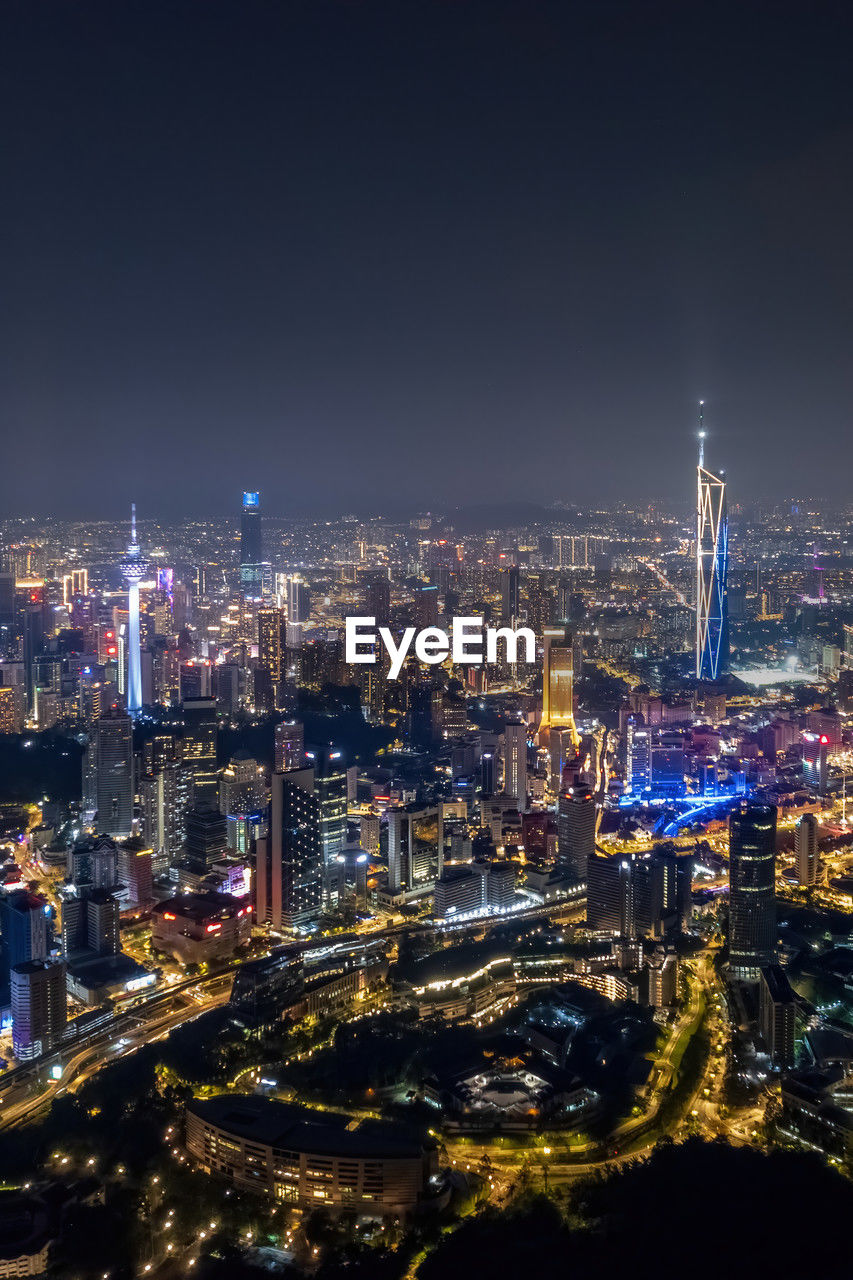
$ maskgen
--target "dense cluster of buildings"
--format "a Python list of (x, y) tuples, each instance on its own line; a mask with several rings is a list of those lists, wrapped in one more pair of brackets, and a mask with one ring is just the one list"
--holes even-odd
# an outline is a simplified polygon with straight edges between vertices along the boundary
[[(482, 1024), (541, 982), (572, 982), (609, 1000), (669, 1011), (679, 1000), (679, 956), (692, 927), (697, 875), (729, 896), (725, 932), (732, 989), (742, 988), (758, 1044), (776, 1068), (793, 1067), (802, 1010), (786, 975), (775, 916), (781, 827), (798, 818), (784, 874), (799, 890), (826, 891), (819, 813), (845, 802), (853, 687), (853, 579), (843, 536), (822, 532), (821, 568), (802, 563), (802, 545), (822, 517), (791, 506), (729, 514), (725, 476), (706, 466), (702, 440), (694, 515), (686, 519), (655, 510), (561, 511), (535, 528), (466, 532), (428, 514), (398, 525), (380, 519), (297, 525), (263, 516), (260, 493), (245, 492), (238, 524), (132, 525), (129, 542), (109, 525), (5, 529), (0, 586), (0, 730), (34, 743), (42, 733), (83, 745), (78, 795), (41, 799), (41, 813), (7, 844), (0, 886), (0, 1008), (11, 1022), (13, 1056), (23, 1062), (61, 1046), (75, 1015), (156, 985), (168, 966), (225, 965), (259, 938), (303, 942), (319, 929), (415, 919), (438, 935), (558, 908), (583, 932), (584, 954), (506, 952), (471, 965), (456, 948), (448, 977), (412, 973), (395, 990), (427, 1017)], [(242, 965), (243, 1016), (274, 1021), (284, 1008), (319, 1012), (376, 988), (369, 966), (353, 966), (308, 984), (276, 951), (271, 969)], [(487, 661), (418, 660), (412, 637), (444, 634), (458, 619), (489, 624)], [(383, 640), (359, 663), (345, 662), (346, 619), (367, 618)], [(784, 677), (807, 675), (812, 694), (797, 700)], [(136, 923), (146, 932), (147, 959), (125, 941)]]

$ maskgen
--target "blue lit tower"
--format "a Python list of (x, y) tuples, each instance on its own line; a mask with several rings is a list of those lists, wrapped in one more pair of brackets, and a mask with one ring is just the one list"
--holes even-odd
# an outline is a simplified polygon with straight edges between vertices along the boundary
[(248, 599), (260, 599), (262, 595), (263, 567), (261, 514), (258, 491), (245, 491), (243, 495), (241, 525), (240, 552), (240, 581), (242, 594)]
[(727, 588), (728, 528), (726, 485), (723, 473), (716, 475), (704, 467), (703, 402), (700, 402), (699, 425), (699, 458), (697, 472), (696, 605), (696, 677), (700, 680), (716, 681), (727, 673), (729, 657)]
[(121, 566), (128, 589), (128, 650), (127, 710), (130, 717), (135, 717), (140, 713), (142, 705), (141, 664), (139, 618), (139, 583), (147, 570), (147, 565), (141, 556), (136, 533), (136, 510), (134, 502), (131, 509), (131, 536), (127, 551)]

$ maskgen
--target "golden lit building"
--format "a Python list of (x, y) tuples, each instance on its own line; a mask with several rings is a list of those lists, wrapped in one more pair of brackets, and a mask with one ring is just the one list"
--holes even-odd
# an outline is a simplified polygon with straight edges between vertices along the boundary
[(282, 610), (272, 607), (263, 607), (257, 611), (258, 641), (258, 670), (260, 678), (256, 690), (256, 705), (271, 712), (278, 706), (280, 686), (284, 675), (284, 652), (282, 632), (284, 624)]
[[(543, 712), (540, 727), (540, 745), (547, 745), (547, 730), (569, 730), (575, 745), (579, 741), (574, 721), (573, 708), (573, 652), (571, 636), (564, 627), (544, 627), (543, 632), (544, 651), (543, 666)], [(542, 738), (546, 730), (546, 739)]]

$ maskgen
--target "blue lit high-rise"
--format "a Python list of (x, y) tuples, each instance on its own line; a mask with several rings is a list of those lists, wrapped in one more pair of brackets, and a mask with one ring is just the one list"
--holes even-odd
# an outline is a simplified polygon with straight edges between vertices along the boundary
[(127, 701), (127, 710), (130, 717), (135, 717), (140, 713), (142, 705), (142, 691), (139, 616), (139, 583), (146, 571), (146, 565), (141, 556), (136, 534), (136, 510), (134, 502), (131, 511), (131, 536), (127, 551), (122, 563), (122, 573), (127, 583), (128, 591), (128, 629), (127, 652), (128, 656)]
[(260, 503), (260, 494), (256, 491), (245, 491), (243, 495), (241, 525), (240, 552), (240, 581), (242, 594), (248, 599), (260, 599), (262, 595), (263, 572), (262, 535)]
[(702, 406), (700, 402), (699, 461), (697, 472), (696, 602), (696, 677), (700, 680), (716, 681), (727, 674), (729, 659), (727, 583), (728, 543), (728, 525), (726, 484), (723, 474), (716, 475), (704, 467), (704, 431), (702, 427)]

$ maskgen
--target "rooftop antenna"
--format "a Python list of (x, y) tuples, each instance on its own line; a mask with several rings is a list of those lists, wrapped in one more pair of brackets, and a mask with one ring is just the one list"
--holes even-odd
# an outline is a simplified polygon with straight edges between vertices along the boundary
[(704, 421), (704, 400), (699, 400), (698, 428), (699, 450), (699, 467), (704, 469), (704, 442), (705, 438)]
[(136, 506), (134, 501), (131, 505), (131, 536), (130, 543), (132, 547), (137, 547), (136, 524)]

